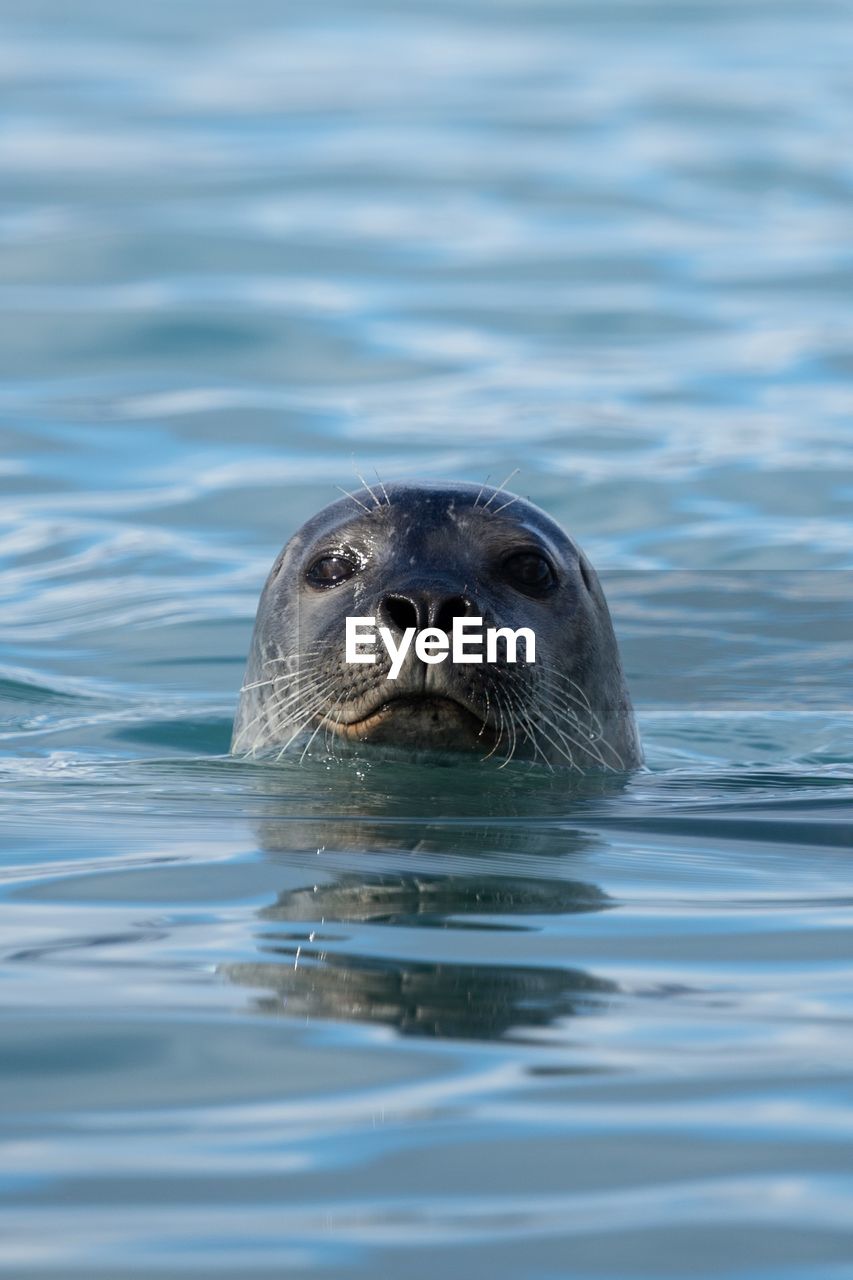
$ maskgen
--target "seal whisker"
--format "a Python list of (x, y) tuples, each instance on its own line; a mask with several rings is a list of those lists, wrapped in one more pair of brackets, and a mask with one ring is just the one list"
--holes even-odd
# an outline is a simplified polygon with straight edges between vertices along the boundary
[(565, 673), (557, 671), (552, 671), (548, 673), (552, 679), (556, 679), (561, 681), (572, 688), (586, 710), (594, 714), (588, 696), (581, 686), (569, 676)]
[[(304, 705), (308, 705), (305, 696), (305, 690), (299, 689), (277, 699), (272, 705), (270, 709), (279, 727), (288, 721), (300, 716)], [(333, 683), (329, 680), (312, 692), (312, 701), (314, 696), (320, 696), (320, 688), (327, 692)]]
[(335, 684), (334, 676), (329, 676), (317, 686), (311, 689), (301, 688), (280, 694), (273, 702), (269, 709), (270, 722), (274, 724), (276, 731), (280, 731), (288, 724), (292, 723), (304, 715), (309, 704), (313, 707), (315, 701), (320, 705), (328, 692)]
[(489, 688), (490, 682), (487, 682), (484, 687), (485, 707), (485, 713), (482, 724), (477, 736), (481, 737), (487, 728), (490, 711), (490, 701)]
[(508, 687), (505, 691), (507, 698), (507, 717), (509, 728), (509, 750), (503, 761), (497, 768), (501, 769), (505, 768), (511, 761), (515, 752), (517, 743), (516, 720), (513, 712)]
[[(583, 723), (574, 709), (569, 704), (569, 700), (577, 702), (577, 698), (563, 691), (553, 690), (551, 699), (571, 727), (573, 726), (582, 737), (584, 743), (575, 743), (601, 762), (603, 767), (618, 771), (624, 771), (625, 765), (623, 758), (606, 736), (598, 716), (590, 707), (585, 713), (587, 717), (587, 724)], [(616, 762), (615, 766), (608, 763), (597, 748), (598, 744), (611, 753)], [(589, 743), (593, 744), (597, 749), (593, 750)]]
[[(570, 748), (568, 748), (561, 730), (542, 714), (540, 709), (538, 720), (538, 729), (542, 736), (554, 746), (560, 755), (567, 760), (570, 768), (575, 768), (574, 758)], [(544, 727), (545, 724), (549, 725), (554, 728), (558, 735), (558, 740), (551, 736)]]
[(280, 761), (282, 757), (290, 746), (295, 740), (307, 727), (313, 717), (322, 705), (325, 694), (319, 698), (314, 700), (309, 709), (302, 708), (302, 714), (299, 725), (288, 740), (281, 748), (276, 757), (276, 761)]
[(550, 705), (558, 704), (566, 716), (571, 716), (578, 724), (582, 724), (582, 719), (588, 722), (594, 722), (596, 727), (600, 729), (595, 712), (581, 702), (573, 692), (552, 684), (546, 684), (544, 692)]
[(273, 686), (281, 677), (267, 679), (265, 680), (259, 680), (241, 686), (239, 693), (241, 694), (257, 688)]
[[(583, 726), (577, 725), (577, 731), (581, 736), (581, 740), (573, 739), (578, 746), (601, 764), (603, 768), (616, 772), (624, 771), (625, 765), (622, 757), (616, 749), (601, 733), (591, 734), (585, 731)], [(610, 762), (604, 757), (602, 748), (608, 751), (615, 760), (615, 764)]]
[(546, 683), (544, 690), (545, 697), (539, 699), (539, 709), (543, 715), (548, 713), (546, 708), (557, 711), (569, 729), (576, 729), (581, 732), (589, 733), (589, 714), (584, 706), (578, 712), (577, 699), (571, 695)]
[[(297, 681), (301, 678), (307, 678), (315, 675), (319, 664), (315, 662), (311, 662), (296, 667), (289, 665), (287, 670), (272, 678), (268, 681), (259, 682), (254, 686), (250, 684), (246, 688), (259, 687), (263, 684), (278, 685), (285, 681)], [(281, 692), (277, 688), (276, 693)]]
[(341, 486), (337, 484), (336, 488), (342, 493), (349, 498), (370, 515), (371, 508), (362, 502), (352, 493)]
[[(245, 724), (235, 736), (231, 746), (232, 753), (236, 753), (239, 743), (248, 731), (261, 721), (261, 719), (268, 715), (268, 708), (262, 705), (261, 709), (255, 717)], [(250, 754), (254, 755), (258, 744), (254, 743)]]
[(553, 766), (541, 748), (537, 738), (534, 725), (530, 715), (523, 702), (522, 691), (518, 690), (519, 695), (516, 704), (516, 712), (520, 719), (526, 736), (532, 745), (534, 752), (534, 762), (540, 755), (544, 764), (553, 772)]
[(505, 689), (508, 713), (510, 722), (511, 736), (511, 747), (509, 755), (503, 765), (508, 764), (512, 759), (518, 745), (518, 717), (516, 712), (515, 703), (513, 695), (514, 691), (512, 682), (508, 682)]
[(481, 497), (489, 481), (491, 473), (488, 473), (482, 484), (473, 504), (473, 508), (477, 509)]
[[(508, 686), (507, 690), (514, 713), (523, 730), (525, 736), (534, 748), (534, 762), (540, 755), (544, 764), (553, 772), (553, 766), (542, 751), (536, 736), (533, 724), (529, 715), (525, 710), (520, 695), (521, 691)], [(518, 692), (519, 698), (515, 697)]]
[[(256, 715), (245, 724), (235, 736), (231, 746), (231, 751), (235, 753), (240, 742), (247, 732), (265, 718), (268, 724), (277, 713), (279, 706), (284, 695), (275, 689), (272, 704), (262, 703), (260, 709)], [(256, 743), (252, 751), (252, 755), (256, 755)]]
[(240, 693), (264, 687), (272, 687), (285, 680), (292, 678), (292, 672), (285, 672), (281, 674), (264, 680), (257, 680), (241, 686)]
[(547, 690), (549, 704), (558, 706), (564, 715), (571, 720), (580, 728), (593, 729), (596, 736), (600, 736), (604, 733), (601, 723), (595, 711), (587, 704), (581, 701), (572, 691), (552, 686)]
[(376, 467), (373, 467), (378, 482), (384, 495), (386, 505), (389, 507), (392, 505), (384, 483), (381, 478)]
[(320, 730), (324, 725), (324, 718), (321, 717), (318, 721), (314, 731), (302, 751), (299, 761), (300, 766), (301, 766), (310, 747)]
[[(266, 719), (268, 724), (277, 716), (280, 706), (280, 700), (276, 699), (270, 706), (262, 704), (260, 711), (249, 721), (243, 726), (232, 742), (231, 750), (236, 753), (237, 747), (245, 734), (263, 719)], [(256, 755), (258, 743), (253, 746), (251, 754)]]
[(330, 674), (317, 684), (305, 688), (301, 687), (290, 692), (284, 691), (277, 697), (273, 704), (273, 711), (277, 714), (287, 709), (294, 703), (298, 705), (300, 701), (307, 703), (324, 696), (328, 690), (335, 687), (336, 681), (336, 674)]
[(499, 729), (497, 738), (491, 750), (483, 759), (485, 761), (495, 754), (503, 738), (504, 730), (504, 724), (503, 705), (497, 687), (493, 684), (492, 689), (498, 711), (499, 723)]
[(600, 764), (603, 768), (615, 771), (614, 767), (607, 762), (595, 744), (595, 739), (588, 734), (584, 735), (584, 730), (578, 721), (574, 721), (574, 726), (581, 737), (579, 738), (572, 735), (564, 725), (558, 725), (543, 712), (539, 712), (543, 718), (566, 743), (570, 743), (579, 750), (583, 752)]
[(489, 508), (491, 502), (497, 497), (499, 493), (503, 491), (505, 487), (514, 476), (519, 473), (520, 468), (515, 468), (497, 488), (493, 492), (489, 498), (484, 504), (482, 509), (485, 510)]
[(513, 497), (499, 507), (494, 509), (491, 514), (496, 515), (519, 500), (518, 496), (514, 495)]
[(332, 719), (346, 700), (349, 690), (345, 690), (338, 698), (324, 718), (325, 727), (324, 732), (324, 749), (335, 757), (335, 752), (334, 748), (339, 736), (334, 731), (334, 724), (337, 721)]
[(369, 492), (374, 501), (375, 509), (382, 505), (380, 501), (371, 487), (360, 472), (355, 467), (354, 460), (353, 463), (353, 467), (354, 473), (361, 482), (363, 487)]

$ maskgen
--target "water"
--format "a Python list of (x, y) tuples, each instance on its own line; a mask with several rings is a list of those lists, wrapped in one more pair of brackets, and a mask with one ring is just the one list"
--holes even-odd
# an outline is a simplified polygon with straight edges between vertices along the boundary
[[(832, 1280), (853, 1276), (851, 1110), (851, 543), (853, 10), (830, 0), (628, 0), (319, 5), (7, 0), (3, 10), (0, 252), (2, 483), (0, 534), (2, 761), (0, 1270), (13, 1278), (259, 1276)], [(369, 474), (478, 480), (522, 467), (515, 485), (566, 524), (601, 570), (647, 747), (648, 771), (611, 780), (381, 758), (250, 764), (227, 759), (229, 732), (258, 590), (283, 538), (352, 479), (352, 460)]]

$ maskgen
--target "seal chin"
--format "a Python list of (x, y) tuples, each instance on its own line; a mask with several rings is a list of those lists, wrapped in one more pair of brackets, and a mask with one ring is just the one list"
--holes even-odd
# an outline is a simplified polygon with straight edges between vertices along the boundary
[(338, 720), (324, 722), (340, 736), (353, 741), (459, 750), (489, 750), (493, 745), (493, 732), (483, 721), (460, 703), (449, 697), (434, 695), (405, 695), (386, 700), (365, 716), (350, 722)]

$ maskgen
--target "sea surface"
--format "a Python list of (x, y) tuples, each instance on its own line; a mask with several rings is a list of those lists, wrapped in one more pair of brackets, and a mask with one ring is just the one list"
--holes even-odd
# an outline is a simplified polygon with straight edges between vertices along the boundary
[[(853, 1275), (853, 305), (853, 6), (840, 0), (322, 0), (307, 6), (279, 0), (4, 0), (0, 46), (0, 843), (0, 1274), (13, 1280), (372, 1277), (383, 1280), (849, 1280)], [(360, 754), (240, 762), (226, 753), (258, 593), (277, 550), (304, 518), (376, 469), (384, 479), (505, 479), (561, 520), (597, 564), (607, 591), (646, 747), (644, 771), (585, 778), (535, 768)]]

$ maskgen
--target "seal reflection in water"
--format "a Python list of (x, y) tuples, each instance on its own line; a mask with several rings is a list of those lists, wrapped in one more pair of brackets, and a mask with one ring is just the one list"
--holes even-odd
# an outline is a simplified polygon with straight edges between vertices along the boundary
[[(573, 864), (595, 844), (589, 833), (536, 826), (534, 815), (549, 807), (538, 783), (552, 781), (544, 775), (531, 781), (528, 805), (498, 805), (499, 818), (460, 820), (461, 771), (453, 771), (447, 802), (452, 822), (385, 823), (382, 818), (339, 826), (337, 819), (313, 824), (312, 836), (338, 852), (334, 871), (313, 855), (326, 882), (286, 888), (257, 912), (256, 959), (229, 964), (222, 970), (232, 983), (255, 990), (254, 1009), (266, 1015), (384, 1025), (405, 1036), (445, 1039), (520, 1039), (547, 1032), (547, 1043), (566, 1043), (573, 1035), (566, 1021), (605, 1012), (622, 993), (613, 980), (574, 966), (534, 964), (535, 940), (547, 919), (558, 932), (560, 918), (609, 910), (616, 904), (595, 884), (573, 877)], [(287, 851), (287, 875), (292, 878), (305, 860), (292, 851), (307, 834), (286, 818), (266, 823), (264, 846)], [(471, 948), (472, 932), (492, 934), (492, 945)], [(525, 826), (504, 823), (511, 813), (526, 814)], [(370, 951), (365, 955), (362, 925), (370, 925)], [(425, 929), (435, 931), (432, 944), (422, 942)], [(415, 848), (417, 870), (405, 869)], [(370, 869), (379, 854), (385, 869)], [(451, 872), (439, 870), (447, 859)]]
[[(265, 992), (256, 998), (255, 1008), (266, 1014), (384, 1024), (407, 1036), (477, 1039), (523, 1038), (533, 1028), (545, 1029), (564, 1019), (600, 1012), (618, 992), (617, 984), (581, 969), (495, 963), (430, 962), (385, 955), (368, 956), (350, 953), (335, 924), (356, 922), (407, 929), (451, 927), (456, 935), (467, 929), (525, 929), (525, 918), (602, 911), (612, 904), (594, 885), (572, 880), (388, 874), (369, 877), (344, 876), (335, 884), (282, 893), (275, 904), (258, 912), (265, 927), (258, 943), (265, 959), (229, 965), (226, 971), (232, 982)], [(310, 920), (310, 938), (287, 927)]]
[[(641, 763), (641, 751), (634, 715), (605, 598), (595, 572), (578, 547), (548, 515), (520, 497), (490, 487), (462, 484), (379, 484), (332, 503), (308, 521), (289, 541), (273, 565), (261, 597), (231, 745), (232, 753), (280, 752), (296, 742), (304, 753), (319, 736), (328, 750), (339, 740), (474, 752), (499, 765), (519, 757), (580, 770), (626, 770)], [(373, 617), (400, 641), (407, 628), (452, 630), (455, 618), (480, 618), (484, 628), (533, 629), (536, 661), (508, 662), (502, 645), (497, 663), (423, 663), (411, 646), (397, 679), (389, 680), (390, 660), (384, 646), (376, 646), (374, 665), (345, 662), (346, 617)]]
[[(662, 994), (655, 986), (625, 990), (611, 975), (568, 962), (578, 956), (571, 922), (618, 906), (601, 887), (582, 876), (590, 856), (610, 843), (589, 826), (590, 811), (599, 801), (612, 811), (629, 780), (625, 774), (553, 774), (541, 769), (498, 773), (462, 756), (454, 769), (424, 767), (424, 762), (400, 759), (397, 768), (373, 767), (361, 760), (306, 760), (307, 787), (296, 816), (290, 802), (292, 775), (284, 769), (256, 770), (250, 780), (267, 798), (266, 812), (254, 828), (268, 868), (279, 872), (267, 881), (275, 895), (256, 910), (254, 953), (222, 966), (221, 974), (252, 993), (252, 1010), (271, 1016), (382, 1025), (406, 1036), (461, 1040), (536, 1040), (536, 1044), (576, 1045), (575, 1018), (608, 1013), (617, 1001)], [(357, 792), (346, 780), (359, 778)]]

